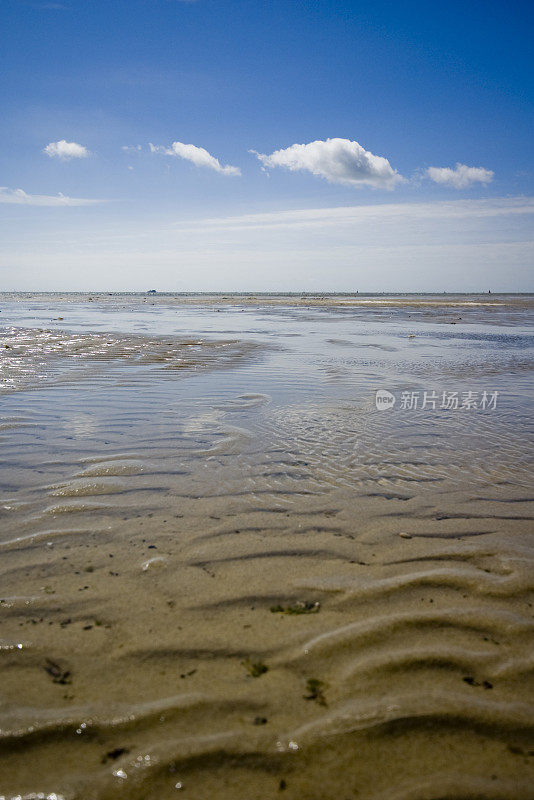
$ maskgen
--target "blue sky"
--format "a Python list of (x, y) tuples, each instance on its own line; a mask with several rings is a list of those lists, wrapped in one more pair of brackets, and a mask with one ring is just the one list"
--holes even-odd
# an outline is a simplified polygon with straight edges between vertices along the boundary
[(531, 42), (534, 8), (532, 2), (269, 2), (210, 0), (91, 0), (4, 0), (1, 13), (5, 55), (0, 80), (2, 91), (0, 229), (4, 243), (0, 253), (1, 284), (4, 289), (172, 290), (336, 290), (351, 291), (533, 290), (534, 181)]

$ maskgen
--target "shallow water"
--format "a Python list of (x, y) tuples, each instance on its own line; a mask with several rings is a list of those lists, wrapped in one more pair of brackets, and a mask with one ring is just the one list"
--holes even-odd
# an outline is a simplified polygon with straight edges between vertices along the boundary
[[(532, 581), (533, 297), (298, 298), (3, 295), (0, 299), (1, 452), (0, 560), (0, 797), (127, 798), (207, 797), (228, 798), (533, 798)], [(376, 410), (375, 393), (382, 388), (396, 397), (393, 409)], [(443, 408), (443, 393), (458, 393), (459, 408)]]

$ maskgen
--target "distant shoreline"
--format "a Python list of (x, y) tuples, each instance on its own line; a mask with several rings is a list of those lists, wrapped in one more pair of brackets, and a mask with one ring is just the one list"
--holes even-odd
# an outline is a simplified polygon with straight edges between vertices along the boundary
[(23, 299), (41, 303), (62, 301), (68, 303), (73, 301), (80, 302), (107, 304), (123, 300), (136, 300), (143, 304), (160, 305), (180, 305), (227, 306), (238, 305), (242, 307), (261, 306), (364, 308), (453, 308), (459, 309), (503, 307), (529, 309), (534, 307), (534, 293), (354, 293), (304, 293), (288, 292), (284, 293), (250, 292), (159, 292), (155, 293), (141, 292), (0, 292), (0, 302), (16, 302)]
[(534, 292), (453, 292), (357, 292), (339, 292), (329, 291), (307, 292), (289, 291), (285, 292), (243, 291), (192, 291), (188, 292), (172, 291), (115, 291), (101, 290), (59, 291), (37, 290), (4, 290), (0, 292), (0, 297), (8, 295), (17, 295), (26, 296), (30, 295), (53, 296), (63, 295), (84, 296), (96, 296), (100, 299), (109, 296), (135, 296), (162, 297), (214, 297), (223, 298), (227, 297), (256, 298), (285, 297), (315, 299), (343, 297), (348, 298), (376, 297), (383, 298), (426, 297), (482, 297), (486, 298), (501, 297), (534, 297)]

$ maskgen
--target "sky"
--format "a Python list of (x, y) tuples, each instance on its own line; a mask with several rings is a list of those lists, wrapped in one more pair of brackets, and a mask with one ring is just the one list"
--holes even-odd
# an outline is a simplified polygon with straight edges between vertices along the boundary
[(4, 42), (0, 76), (0, 289), (30, 291), (361, 291), (487, 291), (534, 292), (533, 2), (464, 0), (430, 3), (419, 0), (350, 2), (268, 0), (1, 0), (0, 19)]

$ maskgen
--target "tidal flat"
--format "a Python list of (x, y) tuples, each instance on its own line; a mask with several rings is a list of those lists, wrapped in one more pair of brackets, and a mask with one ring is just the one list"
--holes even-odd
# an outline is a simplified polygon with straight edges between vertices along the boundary
[[(532, 448), (534, 440), (534, 295), (152, 295), (146, 294), (0, 294), (0, 800), (166, 800), (170, 798), (233, 800), (527, 800), (534, 797), (534, 502)], [(387, 393), (389, 406), (377, 407), (377, 392)]]

